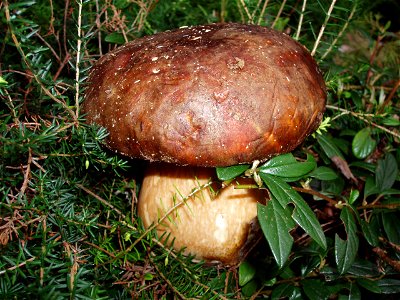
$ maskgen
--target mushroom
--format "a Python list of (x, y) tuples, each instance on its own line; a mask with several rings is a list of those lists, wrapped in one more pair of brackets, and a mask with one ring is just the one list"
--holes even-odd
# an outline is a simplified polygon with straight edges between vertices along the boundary
[(306, 137), (318, 127), (325, 109), (326, 91), (323, 78), (314, 60), (306, 49), (287, 35), (265, 27), (232, 23), (223, 23), (182, 28), (136, 39), (103, 56), (92, 68), (83, 108), (88, 121), (105, 127), (109, 132), (106, 143), (109, 148), (126, 156), (145, 159), (151, 162), (143, 181), (138, 202), (138, 213), (146, 227), (156, 223), (159, 236), (178, 250), (184, 247), (184, 253), (193, 255), (197, 258), (233, 264), (241, 260), (248, 245), (251, 245), (257, 214), (256, 203), (266, 201), (262, 191), (235, 189), (233, 185), (220, 189), (210, 182), (215, 182), (215, 172), (213, 167), (252, 163), (257, 160), (262, 162), (275, 155), (292, 151), (303, 142)]

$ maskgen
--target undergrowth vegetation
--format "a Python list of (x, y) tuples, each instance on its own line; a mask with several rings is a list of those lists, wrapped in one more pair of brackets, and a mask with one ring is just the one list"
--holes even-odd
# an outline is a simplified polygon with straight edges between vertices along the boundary
[[(297, 299), (360, 298), (389, 299), (400, 292), (400, 178), (399, 174), (400, 144), (400, 29), (369, 6), (373, 3), (344, 0), (295, 1), (227, 0), (215, 1), (65, 0), (1, 1), (0, 9), (0, 299), (155, 299), (191, 298), (212, 299), (279, 298)], [(142, 36), (182, 26), (222, 21), (250, 23), (273, 27), (297, 39), (309, 49), (323, 71), (328, 89), (328, 103), (324, 120), (318, 131), (293, 153), (280, 156), (262, 165), (236, 166), (215, 170), (221, 180), (231, 180), (238, 176), (249, 176), (270, 194), (270, 201), (258, 207), (259, 221), (265, 237), (240, 266), (227, 267), (208, 265), (172, 251), (160, 242), (153, 231), (144, 229), (135, 212), (144, 163), (111, 154), (101, 145), (108, 134), (104, 129), (85, 124), (85, 116), (80, 113), (88, 71), (97, 58), (121, 44)], [(396, 1), (387, 1), (394, 9), (399, 8)]]

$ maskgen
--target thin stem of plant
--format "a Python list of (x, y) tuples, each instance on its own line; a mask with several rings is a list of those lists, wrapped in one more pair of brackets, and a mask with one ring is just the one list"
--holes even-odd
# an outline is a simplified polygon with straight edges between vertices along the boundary
[(33, 261), (37, 258), (36, 257), (32, 257), (26, 260), (27, 261), (22, 262), (17, 265), (16, 265), (4, 270), (0, 270), (0, 275), (2, 275), (9, 271), (11, 271), (24, 266), (28, 263)]
[(245, 0), (240, 0), (241, 3), (245, 11), (250, 22), (251, 23), (253, 23), (252, 16), (250, 13), (246, 4), (244, 1)]
[(75, 110), (76, 117), (78, 120), (79, 114), (79, 104), (80, 86), (79, 82), (80, 78), (80, 65), (81, 49), (82, 41), (81, 37), (82, 33), (82, 7), (83, 5), (82, 0), (78, 0), (80, 1), (77, 1), (78, 5), (78, 18), (77, 35), (78, 33), (77, 46), (76, 60), (75, 69)]
[(314, 56), (319, 45), (321, 41), (321, 39), (323, 35), (334, 8), (336, 3), (336, 0), (332, 0), (331, 4), (325, 18), (325, 20), (323, 24), (320, 29), (318, 36), (314, 44), (313, 48), (311, 52), (311, 55)]
[(29, 148), (29, 153), (27, 165), (24, 176), (24, 179), (20, 190), (18, 195), (21, 197), (25, 194), (25, 192), (28, 187), (29, 181), (31, 174), (32, 153), (32, 149), (30, 148)]
[(17, 115), (16, 109), (14, 105), (13, 101), (7, 89), (4, 89), (5, 95), (7, 96), (7, 100), (8, 100), (6, 103), (10, 110), (12, 118), (13, 118), (14, 123), (18, 126), (19, 126), (20, 122)]
[(97, 0), (95, 1), (96, 11), (96, 19), (95, 21), (98, 32), (98, 47), (100, 56), (102, 56), (102, 34), (100, 28), (101, 28), (100, 15), (100, 9), (99, 0)]
[(333, 199), (332, 199), (325, 195), (317, 191), (310, 189), (301, 188), (297, 187), (291, 187), (295, 190), (302, 193), (305, 193), (313, 195), (323, 199), (330, 203), (331, 205), (335, 206), (337, 203), (337, 201)]
[(356, 11), (357, 6), (357, 2), (355, 2), (349, 16), (348, 17), (340, 32), (338, 33), (336, 37), (332, 42), (329, 47), (322, 56), (321, 59), (322, 60), (330, 53), (341, 37), (346, 30), (348, 26)]
[(15, 46), (20, 54), (22, 58), (23, 62), (24, 62), (28, 69), (32, 71), (32, 75), (35, 80), (38, 84), (43, 92), (54, 101), (62, 106), (71, 116), (74, 120), (76, 123), (77, 121), (76, 116), (74, 112), (62, 101), (56, 98), (45, 86), (39, 77), (34, 71), (32, 67), (30, 62), (24, 52), (20, 43), (15, 34), (11, 25), (11, 20), (8, 1), (5, 1), (4, 4), (6, 20), (9, 26), (10, 34)]
[(378, 114), (383, 112), (384, 109), (390, 102), (395, 95), (397, 91), (397, 90), (400, 86), (400, 79), (398, 79), (395, 84), (387, 98), (386, 98), (384, 102), (378, 110), (377, 112)]
[(329, 109), (336, 110), (341, 112), (343, 113), (338, 116), (349, 114), (361, 120), (369, 125), (370, 125), (379, 129), (397, 138), (400, 138), (400, 134), (390, 130), (386, 128), (385, 127), (370, 121), (371, 120), (366, 119), (364, 114), (353, 112), (342, 108), (330, 105), (325, 106)]
[(178, 208), (183, 205), (192, 197), (197, 193), (212, 185), (212, 181), (209, 182), (196, 188), (188, 195), (178, 202), (173, 206), (167, 210), (161, 218), (156, 222), (145, 230), (145, 232), (132, 243), (125, 251), (118, 254), (118, 257), (122, 255), (123, 253), (127, 253), (131, 251), (137, 244), (153, 230), (158, 226), (173, 212)]
[(281, 15), (286, 3), (286, 0), (283, 0), (279, 10), (271, 26), (273, 28), (274, 28)]
[(252, 13), (251, 16), (251, 20), (254, 20), (255, 16), (260, 5), (262, 1), (263, 0), (258, 0), (256, 7), (257, 8), (254, 8)]
[[(76, 184), (76, 186), (95, 198), (96, 199), (113, 210), (114, 211), (119, 215), (120, 215), (123, 220), (127, 219), (126, 218), (126, 215), (124, 214), (118, 209), (110, 203), (90, 190), (85, 187), (81, 184)], [(121, 221), (121, 224), (122, 223), (128, 227), (133, 230), (136, 230), (136, 228), (135, 228), (124, 221)]]
[(298, 40), (300, 36), (301, 29), (303, 22), (305, 10), (306, 8), (307, 0), (303, 0), (303, 2), (301, 12), (297, 29), (295, 36), (295, 40)]
[(186, 299), (186, 297), (182, 294), (176, 288), (171, 282), (161, 271), (158, 267), (156, 263), (154, 261), (150, 254), (148, 256), (150, 261), (154, 264), (153, 265), (157, 272), (160, 277), (167, 283), (177, 296), (178, 296), (182, 299)]
[(261, 11), (258, 19), (257, 24), (260, 25), (263, 19), (263, 17), (265, 13), (266, 8), (268, 4), (269, 0), (266, 0), (264, 3), (264, 4)]

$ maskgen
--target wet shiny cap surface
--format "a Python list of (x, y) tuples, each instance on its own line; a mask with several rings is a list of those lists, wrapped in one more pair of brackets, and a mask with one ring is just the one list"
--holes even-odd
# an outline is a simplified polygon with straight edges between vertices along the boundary
[(291, 151), (319, 126), (325, 108), (326, 90), (322, 75), (312, 57), (306, 49), (287, 35), (265, 27), (230, 23), (183, 28), (137, 39), (105, 55), (95, 63), (90, 73), (86, 95), (82, 109), (87, 115), (87, 121), (96, 123), (106, 128), (110, 133), (106, 142), (109, 148), (126, 156), (156, 161), (172, 162), (181, 165), (214, 166), (226, 166), (267, 159), (274, 155)]

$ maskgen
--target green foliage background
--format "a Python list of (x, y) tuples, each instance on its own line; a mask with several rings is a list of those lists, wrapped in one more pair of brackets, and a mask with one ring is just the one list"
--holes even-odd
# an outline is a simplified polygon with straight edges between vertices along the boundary
[[(396, 1), (264, 1), (252, 0), (190, 1), (66, 0), (39, 0), (35, 1), (4, 1), (0, 3), (0, 264), (0, 299), (171, 299), (175, 298), (228, 299), (286, 298), (293, 299), (363, 298), (390, 299), (400, 292), (399, 162), (400, 28), (396, 17), (400, 7)], [(296, 38), (310, 50), (324, 72), (329, 94), (325, 121), (316, 134), (290, 155), (281, 156), (261, 166), (217, 169), (220, 180), (231, 180), (238, 176), (249, 176), (272, 194), (267, 206), (259, 205), (259, 220), (265, 237), (244, 262), (234, 267), (211, 266), (171, 251), (156, 239), (154, 232), (144, 229), (135, 212), (143, 167), (142, 162), (129, 160), (106, 151), (101, 145), (107, 133), (104, 129), (86, 125), (78, 107), (83, 100), (86, 75), (95, 60), (118, 45), (142, 36), (182, 26), (222, 21), (248, 22), (276, 28)], [(394, 17), (386, 10), (391, 7)]]

